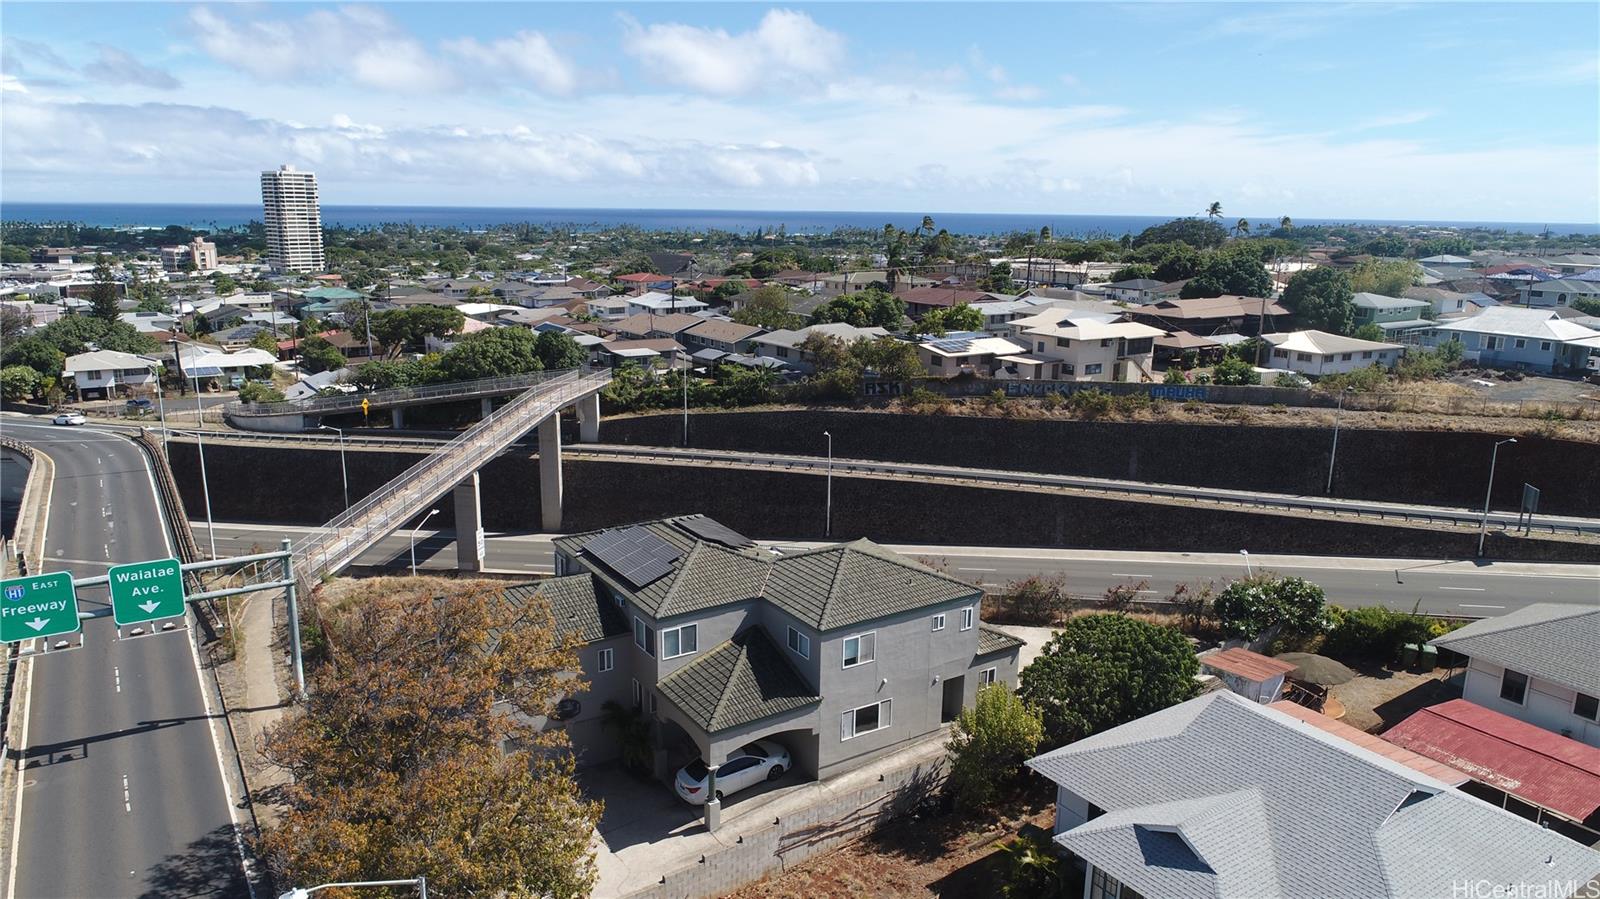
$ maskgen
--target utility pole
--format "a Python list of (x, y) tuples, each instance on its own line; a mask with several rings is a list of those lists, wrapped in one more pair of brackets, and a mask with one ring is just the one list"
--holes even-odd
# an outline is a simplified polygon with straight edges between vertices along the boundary
[(1505, 443), (1517, 443), (1516, 438), (1508, 438), (1495, 443), (1493, 447), (1484, 507), (1480, 524), (1480, 536), (1478, 545), (1477, 556), (1483, 557), (1486, 534), (1487, 520), (1492, 496), (1495, 468), (1497, 461), (1498, 448)]
[(823, 431), (824, 436), (827, 440), (827, 465), (825, 507), (825, 538), (831, 538), (831, 492), (833, 457), (833, 445), (831, 432)]
[(1350, 388), (1345, 388), (1339, 393), (1329, 466), (1325, 493), (1331, 496), (1340, 429), (1340, 424), (1342, 413), (1342, 403)]

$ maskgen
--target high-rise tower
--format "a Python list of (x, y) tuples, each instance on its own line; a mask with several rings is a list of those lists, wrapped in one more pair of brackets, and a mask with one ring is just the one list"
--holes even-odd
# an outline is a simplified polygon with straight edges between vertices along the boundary
[(282, 165), (276, 170), (260, 174), (269, 264), (275, 272), (318, 272), (324, 270), (325, 262), (317, 183), (314, 173), (298, 171), (291, 165)]

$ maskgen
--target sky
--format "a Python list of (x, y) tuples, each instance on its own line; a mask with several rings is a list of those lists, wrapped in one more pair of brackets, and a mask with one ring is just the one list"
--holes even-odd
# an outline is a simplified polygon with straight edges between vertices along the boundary
[(1230, 212), (1266, 217), (1595, 222), (1600, 211), (1600, 5), (1595, 3), (1119, 3), (840, 3), (769, 5), (756, 3), (34, 4), (6, 0), (0, 9), (0, 201), (258, 203), (258, 172), (285, 162), (317, 172), (323, 204), (749, 209), (1190, 215), (1217, 199)]

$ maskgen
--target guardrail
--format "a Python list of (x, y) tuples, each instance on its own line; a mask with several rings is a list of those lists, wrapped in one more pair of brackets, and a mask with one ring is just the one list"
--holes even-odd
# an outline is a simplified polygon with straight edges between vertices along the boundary
[(542, 383), (547, 389), (528, 390), (357, 503), (300, 542), (295, 551), (295, 571), (304, 588), (349, 563), (365, 549), (418, 513), (422, 507), (453, 487), (543, 419), (585, 395), (604, 386), (612, 378), (609, 371), (570, 370), (547, 374)]
[(584, 369), (562, 369), (495, 378), (412, 387), (406, 387), (314, 398), (296, 402), (258, 403), (229, 402), (225, 407), (225, 415), (240, 418), (304, 414), (321, 415), (358, 410), (364, 401), (373, 406), (392, 406), (400, 404), (438, 401), (456, 398), (514, 392), (557, 379)]

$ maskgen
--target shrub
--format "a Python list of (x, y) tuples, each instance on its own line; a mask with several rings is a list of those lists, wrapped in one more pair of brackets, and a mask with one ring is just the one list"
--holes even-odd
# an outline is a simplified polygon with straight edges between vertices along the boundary
[(1092, 419), (1100, 417), (1111, 411), (1113, 403), (1112, 397), (1107, 393), (1098, 389), (1091, 388), (1071, 395), (1069, 402), (1071, 407), (1074, 412), (1086, 418)]
[(1163, 377), (1163, 384), (1187, 384), (1188, 380), (1185, 375), (1183, 370), (1175, 366), (1167, 369)]
[(1278, 634), (1303, 636), (1321, 632), (1328, 626), (1324, 610), (1324, 593), (1320, 587), (1297, 577), (1276, 578), (1263, 574), (1231, 583), (1216, 599), (1213, 605), (1219, 624), (1226, 635), (1252, 641), (1262, 639), (1269, 644)]
[(1428, 619), (1415, 613), (1397, 612), (1379, 606), (1367, 606), (1342, 611), (1328, 632), (1323, 644), (1324, 653), (1332, 656), (1366, 658), (1387, 662), (1396, 658), (1404, 644), (1426, 642), (1431, 637)]
[(951, 756), (949, 785), (958, 808), (972, 810), (982, 809), (994, 804), (1021, 773), (1023, 762), (1034, 754), (1043, 736), (1041, 717), (1003, 684), (994, 684), (979, 689), (974, 705), (960, 711), (947, 747)]
[(1213, 381), (1219, 385), (1256, 385), (1260, 383), (1260, 376), (1251, 364), (1234, 356), (1230, 355), (1213, 367)]
[(1004, 864), (998, 894), (1006, 899), (1056, 899), (1082, 891), (1067, 892), (1065, 882), (1066, 876), (1072, 869), (1046, 836), (1024, 833), (1002, 845), (1000, 849)]
[(1130, 417), (1149, 408), (1150, 404), (1149, 396), (1142, 393), (1113, 396), (1112, 403), (1113, 407), (1119, 415)]
[(1108, 588), (1100, 602), (1100, 607), (1108, 612), (1124, 613), (1130, 608), (1140, 593), (1148, 588), (1148, 582), (1142, 580), (1134, 584), (1119, 584)]
[(1049, 576), (1033, 575), (1006, 585), (1005, 592), (1008, 609), (1018, 621), (1034, 624), (1048, 624), (1072, 610), (1073, 602), (1067, 590), (1064, 575)]
[(252, 381), (242, 385), (238, 392), (238, 397), (241, 402), (248, 403), (270, 403), (283, 402), (285, 398), (284, 394), (273, 387)]
[(1213, 615), (1214, 589), (1209, 582), (1196, 589), (1191, 589), (1187, 583), (1181, 582), (1175, 585), (1173, 592), (1167, 600), (1179, 614), (1183, 627), (1190, 633), (1200, 630), (1206, 620)]

